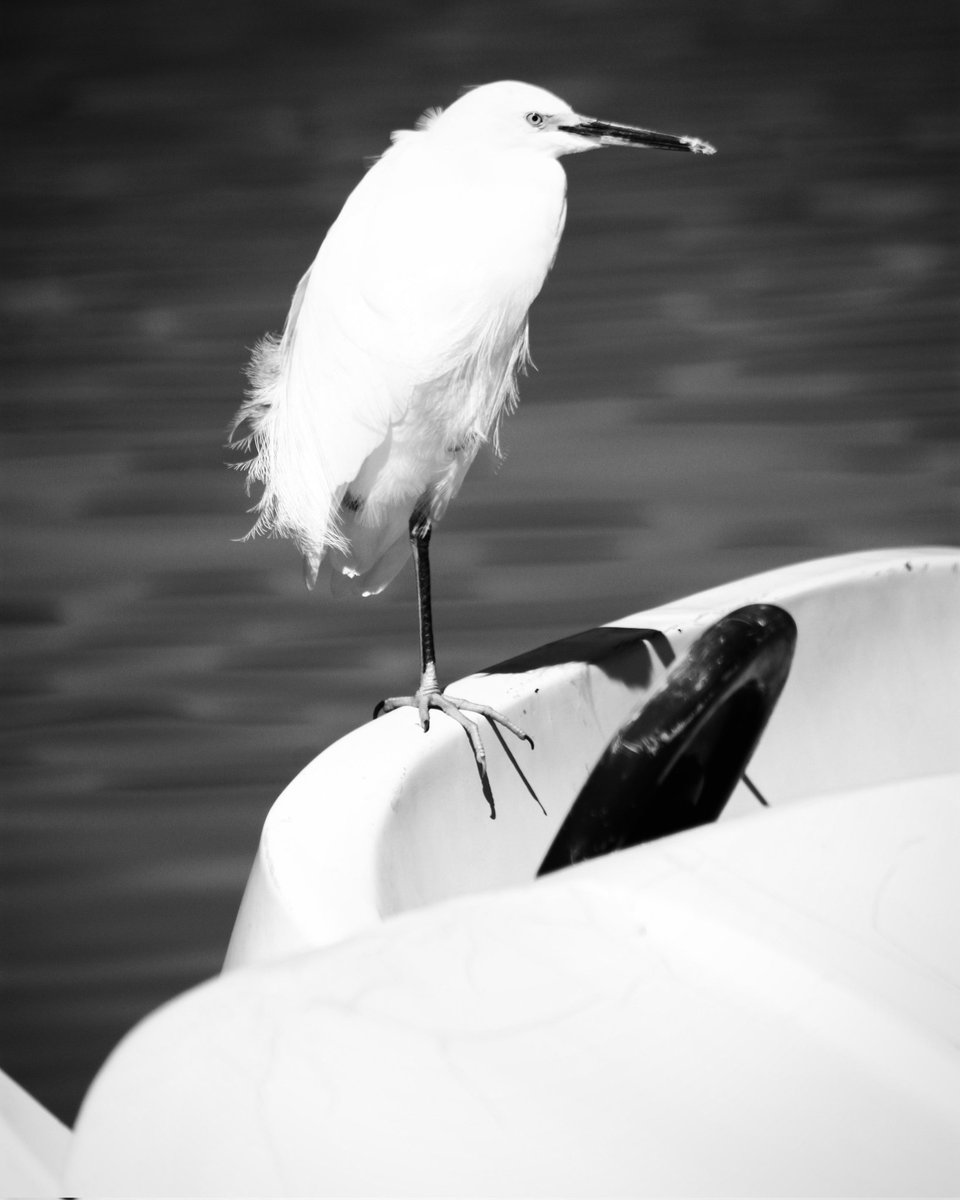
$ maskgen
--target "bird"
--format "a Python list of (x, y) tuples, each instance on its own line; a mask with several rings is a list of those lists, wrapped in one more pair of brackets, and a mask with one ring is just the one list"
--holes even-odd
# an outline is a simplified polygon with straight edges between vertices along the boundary
[(566, 216), (566, 177), (560, 157), (605, 147), (637, 147), (713, 155), (715, 147), (698, 139), (585, 117), (542, 87), (504, 80), (469, 89), (446, 108), (429, 108), (411, 130), (399, 130), (347, 198), (296, 288), (281, 336), (267, 335), (255, 346), (248, 370), (249, 390), (231, 428), (230, 445), (246, 454), (247, 486), (263, 485), (249, 534), (289, 537), (301, 551), (307, 587), (325, 586), (333, 595), (372, 596), (384, 590), (412, 555), (416, 570), (420, 644), (420, 678), (414, 694), (381, 700), (373, 715), (412, 705), (426, 731), (433, 709), (445, 713), (464, 727), (481, 777), (486, 780), (486, 756), (474, 717), (484, 716), (533, 745), (526, 733), (494, 708), (445, 694), (439, 683), (432, 619), (429, 555), (431, 532), (456, 495), (482, 445), (499, 450), (499, 421), (517, 405), (517, 378), (528, 363), (528, 313), (555, 261)]

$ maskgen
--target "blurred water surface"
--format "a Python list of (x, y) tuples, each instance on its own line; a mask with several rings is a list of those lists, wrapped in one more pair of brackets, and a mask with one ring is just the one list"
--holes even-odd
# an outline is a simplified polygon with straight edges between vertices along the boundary
[(463, 84), (518, 77), (554, 89), (582, 112), (709, 138), (717, 158), (611, 152), (567, 160), (571, 211), (557, 266), (533, 312), (532, 347), (539, 371), (523, 381), (521, 409), (504, 429), (505, 463), (480, 460), (435, 541), (435, 599), (442, 672), (448, 680), (551, 639), (730, 578), (818, 555), (893, 544), (957, 542), (960, 420), (956, 396), (956, 11), (949, 3), (836, 0), (700, 3), (689, 0), (434, 4), (421, 0), (235, 0), (231, 3), (35, 0), (8, 13), (1, 79), (7, 168), (2, 177), (3, 566), (2, 1065), (69, 1121), (93, 1073), (121, 1034), (158, 1003), (217, 971), (265, 812), (282, 785), (322, 747), (366, 719), (375, 699), (411, 688), (418, 663), (410, 572), (376, 603), (337, 606), (307, 595), (290, 545), (235, 542), (248, 526), (240, 478), (224, 469), (223, 432), (241, 396), (247, 347), (282, 321), (293, 286), (369, 157), (430, 104), (451, 102)]

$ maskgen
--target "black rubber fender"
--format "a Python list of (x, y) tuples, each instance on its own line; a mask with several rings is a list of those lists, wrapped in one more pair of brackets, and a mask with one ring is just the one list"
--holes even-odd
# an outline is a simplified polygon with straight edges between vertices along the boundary
[(540, 867), (537, 875), (717, 820), (745, 771), (787, 680), (796, 644), (797, 626), (788, 612), (774, 605), (756, 604), (737, 609), (710, 626), (674, 665), (662, 687), (620, 728), (595, 766), (569, 812)]

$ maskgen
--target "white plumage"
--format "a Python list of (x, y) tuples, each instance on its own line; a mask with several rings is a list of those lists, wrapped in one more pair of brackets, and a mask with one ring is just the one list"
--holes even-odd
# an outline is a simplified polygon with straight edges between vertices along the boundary
[[(293, 537), (306, 558), (308, 582), (326, 575), (334, 589), (374, 594), (386, 586), (408, 558), (408, 518), (420, 498), (428, 495), (430, 516), (440, 518), (482, 444), (495, 435), (498, 418), (516, 399), (515, 378), (527, 355), (527, 313), (555, 257), (565, 215), (565, 175), (546, 141), (524, 120), (527, 111), (572, 112), (542, 89), (507, 82), (476, 89), (414, 131), (400, 132), (350, 196), (297, 289), (283, 335), (263, 340), (255, 353), (251, 373), (252, 391), (236, 422), (249, 421), (255, 457), (247, 464), (251, 479), (264, 483), (255, 532)], [(514, 139), (491, 137), (490, 103), (517, 121)]]
[(266, 337), (256, 349), (250, 371), (252, 389), (236, 420), (250, 431), (232, 444), (254, 452), (244, 468), (263, 486), (254, 533), (292, 537), (304, 555), (308, 585), (324, 579), (334, 591), (372, 595), (386, 587), (408, 558), (408, 540), (416, 559), (420, 608), (421, 680), (416, 695), (383, 701), (381, 710), (414, 704), (426, 729), (431, 706), (452, 715), (468, 732), (482, 775), (484, 756), (476, 729), (461, 710), (484, 714), (525, 736), (504, 717), (485, 707), (442, 695), (437, 679), (430, 608), (428, 547), (432, 525), (445, 512), (482, 444), (496, 437), (499, 418), (516, 401), (516, 376), (527, 358), (527, 314), (553, 263), (564, 224), (566, 180), (558, 156), (610, 145), (629, 145), (712, 154), (712, 146), (697, 140), (577, 116), (561, 99), (526, 83), (499, 82), (474, 89), (443, 111), (431, 110), (413, 130), (393, 134), (393, 143), (352, 192), (296, 291), (282, 337)]

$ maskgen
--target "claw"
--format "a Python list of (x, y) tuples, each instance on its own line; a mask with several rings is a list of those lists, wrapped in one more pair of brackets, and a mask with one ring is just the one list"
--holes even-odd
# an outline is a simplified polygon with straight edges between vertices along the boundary
[(508, 718), (488, 705), (442, 694), (438, 691), (418, 691), (414, 696), (392, 697), (381, 701), (374, 710), (374, 718), (400, 707), (414, 707), (418, 712), (423, 731), (429, 730), (429, 709), (439, 710), (461, 725), (469, 741), (486, 795), (488, 791), (486, 756), (477, 724), (465, 716), (466, 711), (485, 717), (492, 722), (502, 726), (533, 748), (533, 739)]

